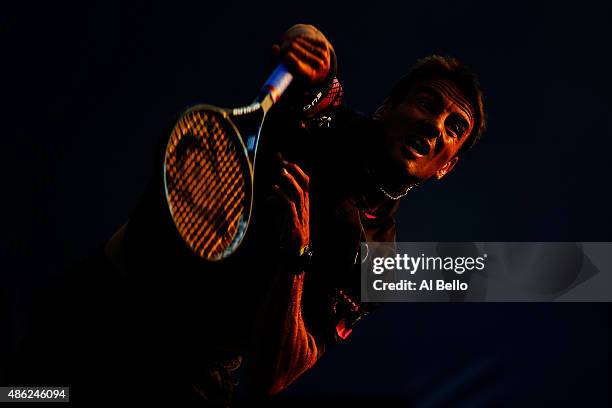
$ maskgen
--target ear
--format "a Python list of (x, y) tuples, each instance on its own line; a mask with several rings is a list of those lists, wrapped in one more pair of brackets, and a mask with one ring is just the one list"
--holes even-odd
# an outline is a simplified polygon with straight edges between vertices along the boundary
[(455, 156), (452, 158), (443, 165), (435, 174), (436, 178), (439, 180), (441, 179), (453, 169), (457, 162), (458, 162), (459, 158), (458, 156)]
[(378, 107), (372, 116), (373, 119), (378, 120), (379, 120), (385, 116), (390, 109), (390, 107), (389, 103), (385, 101), (385, 102)]

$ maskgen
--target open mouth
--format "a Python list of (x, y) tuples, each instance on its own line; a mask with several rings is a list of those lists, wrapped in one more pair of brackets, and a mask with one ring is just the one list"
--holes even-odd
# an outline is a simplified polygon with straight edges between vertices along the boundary
[(431, 149), (429, 142), (425, 139), (421, 137), (415, 136), (408, 136), (405, 141), (405, 145), (413, 150), (420, 155), (427, 155)]

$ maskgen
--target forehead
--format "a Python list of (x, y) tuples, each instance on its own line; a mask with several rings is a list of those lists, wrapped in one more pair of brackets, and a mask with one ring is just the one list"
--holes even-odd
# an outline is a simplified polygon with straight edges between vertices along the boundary
[(471, 123), (473, 120), (473, 108), (465, 96), (454, 83), (445, 79), (432, 78), (421, 82), (416, 85), (415, 90), (416, 93), (423, 92), (429, 92), (441, 97), (445, 105), (449, 108), (460, 111)]

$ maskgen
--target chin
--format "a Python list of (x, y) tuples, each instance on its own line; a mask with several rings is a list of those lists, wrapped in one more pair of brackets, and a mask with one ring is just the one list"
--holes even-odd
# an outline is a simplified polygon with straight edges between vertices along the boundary
[(407, 158), (399, 152), (394, 155), (388, 156), (387, 166), (385, 166), (387, 170), (385, 173), (389, 184), (396, 186), (404, 186), (414, 181), (418, 165), (415, 160), (411, 158)]
[(403, 164), (401, 174), (401, 178), (403, 185), (418, 183), (425, 181), (429, 177), (424, 177), (423, 170), (419, 165), (418, 161), (409, 159), (403, 161)]
[(403, 186), (415, 181), (417, 179), (416, 174), (416, 164), (411, 160), (406, 160), (404, 159), (401, 164), (401, 166), (398, 166), (398, 170), (396, 179), (399, 184)]

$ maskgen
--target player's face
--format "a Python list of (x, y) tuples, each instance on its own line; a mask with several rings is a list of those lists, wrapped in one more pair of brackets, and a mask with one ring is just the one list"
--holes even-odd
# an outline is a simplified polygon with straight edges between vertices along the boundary
[(442, 79), (431, 79), (418, 84), (403, 101), (393, 106), (383, 105), (376, 111), (375, 118), (383, 127), (384, 141), (379, 159), (386, 169), (383, 173), (390, 179), (390, 184), (405, 185), (426, 180), (433, 176), (440, 178), (450, 171), (458, 160), (456, 154), (468, 137), (474, 125), (473, 110), (466, 98), (452, 82)]

